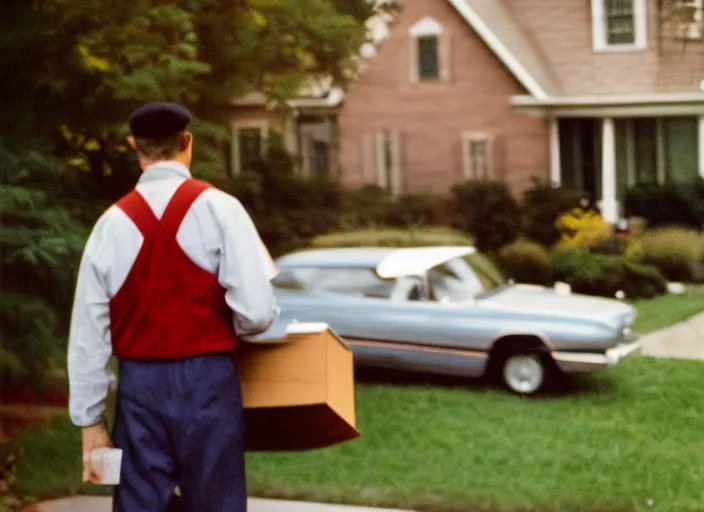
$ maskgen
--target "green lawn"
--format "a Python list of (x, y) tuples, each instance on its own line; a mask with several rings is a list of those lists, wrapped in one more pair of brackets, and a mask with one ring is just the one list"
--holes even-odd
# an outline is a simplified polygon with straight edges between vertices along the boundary
[(655, 331), (682, 321), (704, 310), (704, 288), (699, 287), (688, 289), (687, 293), (680, 295), (665, 295), (654, 299), (634, 301), (633, 303), (637, 308), (639, 313), (635, 328), (636, 332), (645, 333)]
[[(700, 410), (704, 401), (704, 362), (635, 358), (613, 369), (571, 381), (563, 391), (532, 399), (519, 398), (474, 381), (406, 379), (402, 381), (364, 380), (357, 385), (358, 425), (362, 438), (333, 448), (303, 453), (273, 454), (248, 454), (248, 470), (251, 495), (406, 508), (431, 512), (498, 511), (630, 511), (651, 510), (676, 512), (704, 510), (704, 437)], [(110, 489), (80, 484), (79, 433), (64, 417), (26, 431), (18, 440), (26, 449), (18, 470), (16, 488), (26, 496), (42, 498), (78, 493), (108, 493)], [(638, 330), (645, 332), (685, 318), (703, 309), (700, 303), (704, 293), (695, 291), (681, 297), (670, 296), (636, 304), (641, 313)]]
[[(704, 438), (701, 417), (704, 389), (701, 385), (704, 363), (698, 362), (637, 358), (617, 368), (575, 381), (568, 392), (531, 400), (512, 396), (478, 383), (362, 383), (357, 386), (358, 425), (363, 434), (362, 438), (333, 448), (297, 454), (249, 454), (248, 463), (250, 490), (253, 495), (405, 507), (427, 511), (508, 510), (571, 511), (646, 511), (648, 500), (653, 499), (657, 511), (701, 510), (704, 505)], [(26, 431), (21, 438), (26, 450), (18, 475), (18, 489), (31, 496), (42, 497), (88, 491), (79, 481), (78, 432), (62, 417), (53, 423)], [(94, 487), (91, 492), (107, 490)]]

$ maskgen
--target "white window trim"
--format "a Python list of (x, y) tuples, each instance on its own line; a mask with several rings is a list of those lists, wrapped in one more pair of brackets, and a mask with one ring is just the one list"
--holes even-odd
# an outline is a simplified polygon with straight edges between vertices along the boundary
[(269, 130), (269, 122), (265, 120), (251, 120), (249, 121), (235, 121), (231, 122), (231, 155), (232, 175), (239, 175), (242, 171), (239, 147), (239, 131), (245, 129), (255, 128), (260, 130), (262, 156), (265, 154), (266, 148), (265, 148), (267, 137)]
[(633, 0), (634, 4), (634, 17), (635, 43), (631, 44), (608, 44), (606, 26), (604, 0), (592, 0), (591, 4), (592, 12), (592, 22), (593, 50), (596, 52), (625, 52), (643, 50), (647, 49), (647, 21), (646, 0)]
[(436, 20), (430, 17), (424, 17), (412, 26), (409, 30), (409, 35), (414, 38), (429, 36), (440, 36), (444, 31), (443, 26)]
[[(496, 178), (494, 153), (495, 137), (489, 133), (483, 132), (478, 132), (468, 131), (462, 133), (461, 141), (462, 145), (462, 160), (463, 178), (466, 180), (475, 180), (480, 179), (491, 180)], [(475, 171), (472, 167), (470, 148), (471, 142), (485, 142), (487, 145), (486, 149), (487, 153), (487, 170), (486, 174), (483, 178), (475, 175)]]

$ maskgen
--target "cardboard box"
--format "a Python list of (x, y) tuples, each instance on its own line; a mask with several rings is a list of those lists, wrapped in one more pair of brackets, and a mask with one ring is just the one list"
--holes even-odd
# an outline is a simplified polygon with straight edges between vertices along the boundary
[(242, 343), (237, 357), (245, 412), (245, 449), (249, 451), (291, 451), (321, 448), (359, 437), (355, 417), (353, 357), (350, 348), (325, 324), (290, 324), (284, 336)]

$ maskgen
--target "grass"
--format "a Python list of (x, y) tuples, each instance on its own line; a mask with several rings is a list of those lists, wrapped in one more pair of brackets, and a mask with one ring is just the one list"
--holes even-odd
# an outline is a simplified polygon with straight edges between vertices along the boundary
[[(701, 510), (704, 494), (701, 484), (704, 474), (704, 438), (701, 434), (700, 405), (704, 400), (704, 387), (700, 386), (704, 362), (638, 358), (614, 369), (572, 382), (568, 391), (530, 400), (512, 396), (476, 382), (411, 380), (386, 382), (367, 381), (357, 385), (358, 426), (363, 435), (360, 439), (328, 449), (301, 453), (248, 454), (250, 494), (265, 497), (296, 498), (377, 506), (393, 506), (433, 512), (486, 511), (649, 511), (648, 500), (654, 500), (654, 510), (678, 512)], [(106, 492), (110, 489), (83, 486), (79, 481), (78, 432), (65, 418), (57, 418), (52, 423), (26, 431), (20, 439), (26, 450), (17, 475), (19, 491), (37, 498), (82, 492)]]
[[(636, 358), (608, 371), (571, 381), (564, 391), (534, 399), (521, 399), (475, 381), (400, 379), (362, 379), (357, 388), (358, 427), (363, 434), (360, 439), (328, 449), (302, 453), (248, 454), (249, 493), (258, 496), (405, 508), (428, 512), (493, 511), (542, 511), (608, 512), (650, 510), (680, 512), (703, 510), (704, 438), (701, 434), (700, 404), (704, 402), (703, 362)], [(24, 497), (40, 499), (75, 494), (109, 494), (112, 489), (80, 483), (79, 431), (63, 416), (49, 423), (26, 430), (17, 440), (26, 449), (18, 467), (16, 488)], [(704, 309), (704, 289), (690, 289), (686, 294), (634, 302), (639, 310), (638, 331), (649, 332), (684, 319)]]
[(528, 400), (483, 387), (414, 386), (367, 384), (358, 387), (359, 440), (324, 451), (299, 454), (253, 454), (249, 459), (250, 488), (259, 495), (308, 498), (371, 505), (404, 507), (427, 511), (491, 510), (496, 511), (646, 511), (648, 500), (653, 500), (658, 511), (701, 510), (704, 497), (702, 487), (704, 438), (701, 434), (699, 404), (704, 397), (704, 390), (699, 384), (704, 363), (640, 358), (619, 368), (577, 381), (570, 393)]
[(646, 333), (661, 329), (685, 320), (700, 312), (704, 311), (704, 287), (691, 287), (683, 295), (664, 295), (653, 299), (633, 301), (639, 312), (635, 327), (636, 332)]

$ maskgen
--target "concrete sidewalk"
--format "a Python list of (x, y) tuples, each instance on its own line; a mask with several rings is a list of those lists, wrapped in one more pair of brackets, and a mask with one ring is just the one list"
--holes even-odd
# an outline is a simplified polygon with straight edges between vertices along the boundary
[[(404, 511), (335, 505), (290, 501), (269, 500), (250, 498), (248, 504), (248, 512), (404, 512)], [(45, 502), (25, 508), (21, 512), (111, 512), (112, 499), (108, 497), (91, 497), (81, 496)]]
[(704, 312), (685, 321), (664, 329), (649, 334), (642, 337), (642, 355), (665, 358), (696, 359), (704, 359)]

